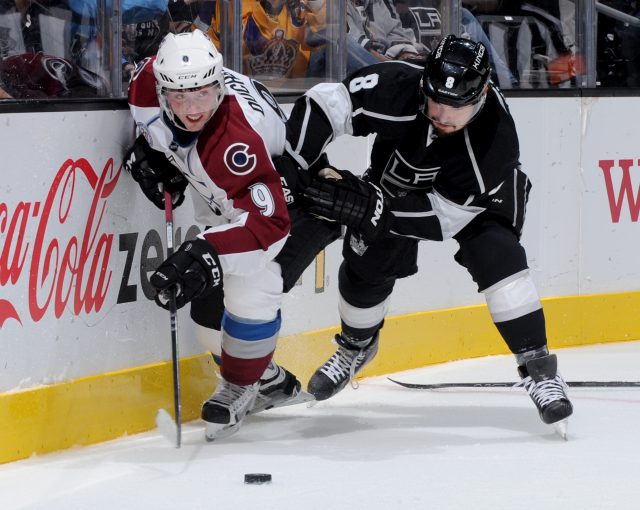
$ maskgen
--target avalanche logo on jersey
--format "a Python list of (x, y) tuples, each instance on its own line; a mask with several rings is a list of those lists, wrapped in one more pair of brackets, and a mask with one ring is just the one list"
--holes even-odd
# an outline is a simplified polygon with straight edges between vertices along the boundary
[(234, 143), (228, 147), (225, 151), (223, 159), (225, 164), (231, 173), (240, 176), (249, 174), (256, 166), (257, 162), (257, 158), (255, 155), (248, 152), (249, 146), (243, 143)]

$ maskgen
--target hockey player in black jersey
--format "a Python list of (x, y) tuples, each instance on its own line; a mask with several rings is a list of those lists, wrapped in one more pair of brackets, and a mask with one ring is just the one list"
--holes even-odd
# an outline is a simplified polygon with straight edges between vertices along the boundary
[(531, 183), (519, 165), (519, 146), (515, 125), (501, 92), (491, 83), (488, 55), (484, 45), (450, 35), (440, 41), (424, 67), (398, 62), (381, 63), (361, 69), (341, 83), (316, 85), (295, 103), (287, 125), (287, 148), (304, 168), (313, 164), (330, 141), (343, 134), (364, 136), (375, 133), (369, 169), (362, 180), (345, 171), (322, 171), (304, 193), (309, 212), (347, 225), (339, 283), (342, 332), (335, 337), (339, 349), (313, 375), (307, 388), (319, 400), (328, 399), (342, 389), (377, 353), (380, 332), (396, 279), (416, 274), (418, 241), (455, 239), (460, 246), (454, 260), (466, 268), (484, 296), (497, 329), (516, 358), (520, 376), (544, 423), (558, 423), (561, 434), (572, 411), (564, 380), (557, 371), (557, 358), (548, 352), (544, 314), (528, 266), (524, 247), (519, 243)]

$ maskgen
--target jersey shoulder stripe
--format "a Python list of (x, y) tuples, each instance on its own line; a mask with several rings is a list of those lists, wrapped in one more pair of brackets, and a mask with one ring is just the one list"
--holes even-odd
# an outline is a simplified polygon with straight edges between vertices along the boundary
[(128, 94), (128, 100), (129, 104), (135, 107), (147, 108), (154, 107), (160, 107), (156, 93), (156, 80), (153, 71), (152, 64), (156, 57), (150, 57), (138, 64), (130, 82)]

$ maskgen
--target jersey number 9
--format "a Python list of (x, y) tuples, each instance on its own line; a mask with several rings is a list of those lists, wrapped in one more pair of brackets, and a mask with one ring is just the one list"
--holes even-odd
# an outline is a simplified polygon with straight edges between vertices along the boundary
[(261, 210), (261, 215), (269, 217), (275, 212), (275, 206), (273, 197), (267, 186), (261, 183), (250, 185), (251, 196), (252, 200), (257, 207)]

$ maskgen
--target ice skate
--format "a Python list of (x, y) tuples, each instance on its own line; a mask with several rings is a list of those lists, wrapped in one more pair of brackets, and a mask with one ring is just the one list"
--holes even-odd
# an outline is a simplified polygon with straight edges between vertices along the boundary
[(214, 393), (203, 405), (201, 415), (206, 424), (205, 436), (208, 442), (229, 436), (238, 431), (244, 418), (248, 411), (253, 406), (258, 392), (259, 382), (245, 386), (232, 384), (221, 377)]
[(517, 385), (525, 388), (538, 409), (542, 421), (547, 424), (553, 424), (557, 432), (566, 440), (567, 428), (567, 420), (573, 411), (573, 407), (566, 393), (567, 385), (557, 370), (557, 358), (554, 354), (528, 360), (524, 366), (517, 367), (522, 381)]
[(353, 380), (358, 372), (374, 358), (378, 351), (379, 335), (377, 332), (374, 337), (362, 347), (340, 335), (335, 335), (335, 341), (339, 346), (337, 351), (319, 368), (315, 372), (308, 383), (308, 390), (318, 401), (328, 399), (343, 389), (349, 381)]
[(314, 400), (313, 395), (302, 390), (300, 381), (289, 371), (271, 361), (270, 367), (278, 370), (272, 377), (264, 379), (260, 379), (259, 391), (254, 404), (247, 414), (256, 414), (262, 411), (280, 407), (304, 403)]

